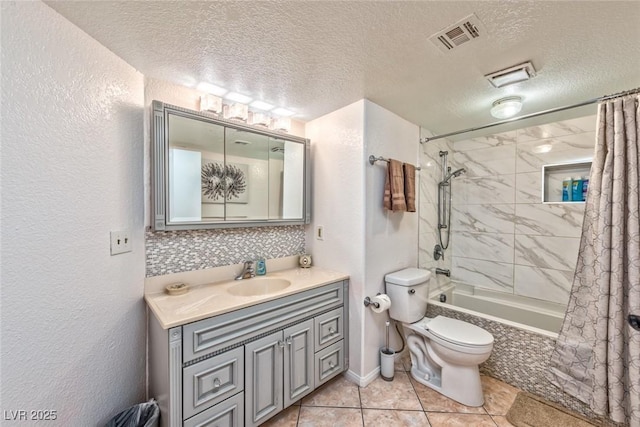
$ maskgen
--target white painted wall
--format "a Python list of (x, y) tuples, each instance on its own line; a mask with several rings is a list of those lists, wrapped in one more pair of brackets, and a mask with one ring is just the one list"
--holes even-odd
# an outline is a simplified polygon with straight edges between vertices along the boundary
[[(364, 249), (364, 175), (363, 171), (364, 141), (364, 99), (307, 123), (305, 136), (311, 140), (312, 172), (312, 222), (307, 228), (306, 251), (312, 255), (314, 265), (350, 274), (349, 306), (350, 370), (358, 377), (363, 376), (363, 314), (364, 308), (361, 302), (364, 297), (365, 270)], [(324, 240), (316, 240), (313, 233), (317, 226), (324, 226)]]
[[(102, 425), (118, 411), (145, 398), (145, 307), (142, 299), (144, 278), (143, 187), (143, 75), (41, 2), (2, 2), (2, 162), (1, 359), (2, 372), (1, 389), (2, 410), (56, 410), (58, 419), (46, 425), (75, 426)], [(133, 244), (131, 253), (110, 257), (109, 230), (130, 229)]]
[[(351, 277), (350, 297), (350, 370), (349, 377), (363, 385), (376, 378), (379, 367), (379, 350), (384, 342), (384, 324), (388, 314), (374, 314), (362, 304), (364, 298), (384, 291), (384, 274), (404, 268), (417, 266), (418, 213), (386, 213), (381, 205), (386, 167), (382, 164), (368, 165), (369, 154), (394, 158), (417, 165), (419, 128), (368, 100), (362, 100), (308, 123), (305, 133), (311, 141), (313, 164), (313, 204), (312, 223), (307, 229), (307, 247), (316, 265), (348, 273)], [(324, 240), (315, 240), (315, 229), (320, 225), (324, 227)], [(398, 349), (399, 341), (392, 341)]]
[[(384, 275), (408, 267), (417, 267), (418, 241), (418, 212), (388, 212), (382, 206), (385, 177), (387, 169), (385, 162), (379, 162), (372, 166), (368, 161), (369, 155), (382, 156), (417, 165), (419, 141), (419, 127), (403, 119), (391, 112), (369, 101), (365, 101), (365, 148), (363, 158), (365, 182), (365, 296), (375, 296), (378, 292), (385, 293)], [(379, 367), (378, 350), (384, 345), (385, 329), (385, 321), (389, 319), (388, 313), (376, 314), (367, 308), (364, 313), (364, 360), (363, 371), (366, 376)], [(396, 331), (392, 329), (390, 334), (392, 346), (398, 351), (401, 344)], [(416, 208), (419, 204), (419, 180), (422, 172), (416, 172)], [(355, 304), (362, 302), (356, 299)]]

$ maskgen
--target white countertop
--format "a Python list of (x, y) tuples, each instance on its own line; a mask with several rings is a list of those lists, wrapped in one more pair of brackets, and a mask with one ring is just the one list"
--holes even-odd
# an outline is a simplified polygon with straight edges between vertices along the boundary
[[(203, 319), (279, 298), (342, 280), (348, 279), (348, 275), (316, 267), (309, 268), (296, 268), (278, 271), (259, 277), (284, 279), (290, 281), (291, 285), (283, 290), (266, 295), (250, 296), (234, 296), (226, 290), (232, 286), (242, 284), (244, 281), (226, 280), (194, 286), (185, 294), (174, 296), (162, 292), (146, 293), (145, 299), (161, 326), (165, 329), (186, 324)], [(250, 279), (245, 280), (246, 285), (251, 286)]]

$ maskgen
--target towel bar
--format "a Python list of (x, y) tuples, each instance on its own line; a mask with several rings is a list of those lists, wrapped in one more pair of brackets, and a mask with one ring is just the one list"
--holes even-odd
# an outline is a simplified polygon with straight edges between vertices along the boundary
[[(381, 157), (377, 157), (373, 155), (370, 155), (368, 160), (371, 165), (373, 165), (378, 161), (383, 161), (389, 163), (390, 160), (386, 158), (379, 156)], [(416, 170), (421, 170), (421, 168), (419, 167), (415, 167)]]

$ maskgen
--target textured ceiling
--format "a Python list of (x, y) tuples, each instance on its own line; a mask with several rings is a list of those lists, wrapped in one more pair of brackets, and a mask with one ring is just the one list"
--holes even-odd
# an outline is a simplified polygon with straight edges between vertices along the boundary
[[(545, 2), (477, 1), (370, 2), (366, 1), (314, 2), (298, 1), (178, 2), (144, 1), (110, 2), (49, 1), (49, 5), (147, 76), (193, 87), (202, 82), (213, 83), (296, 111), (298, 120), (311, 120), (364, 97), (415, 123), (439, 133), (485, 124), (492, 121), (488, 111), (494, 99), (513, 94), (522, 95), (526, 101), (521, 115), (553, 108), (640, 86), (640, 1), (584, 1)], [(484, 37), (445, 54), (439, 51), (427, 37), (472, 13), (476, 13), (486, 29)], [(484, 75), (528, 60), (532, 61), (539, 73), (533, 80), (496, 90), (484, 79)]]

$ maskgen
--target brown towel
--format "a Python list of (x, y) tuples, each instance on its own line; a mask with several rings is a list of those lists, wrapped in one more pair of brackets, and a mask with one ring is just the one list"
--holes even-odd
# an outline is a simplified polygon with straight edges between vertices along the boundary
[(390, 159), (388, 167), (388, 171), (385, 184), (384, 197), (383, 202), (385, 209), (395, 211), (406, 211), (407, 209), (404, 192), (404, 175), (402, 163), (394, 159)]
[(406, 210), (409, 212), (416, 212), (415, 197), (415, 172), (416, 170), (414, 165), (406, 163), (403, 164), (404, 174), (404, 193), (406, 201)]
[(392, 210), (391, 196), (390, 175), (390, 167), (388, 164), (387, 168), (385, 180), (384, 191), (383, 202), (383, 206), (385, 210)]

